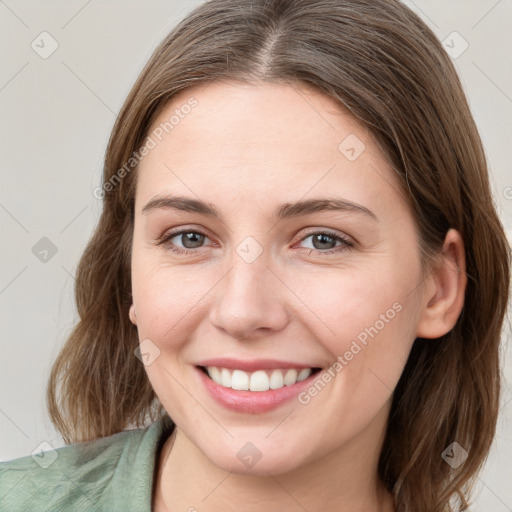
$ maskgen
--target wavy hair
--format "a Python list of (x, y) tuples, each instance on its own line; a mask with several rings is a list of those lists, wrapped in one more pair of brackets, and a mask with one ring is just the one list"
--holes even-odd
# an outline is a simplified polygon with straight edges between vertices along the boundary
[[(459, 504), (465, 510), (476, 476), (487, 457), (495, 434), (500, 398), (500, 336), (509, 297), (510, 271), (509, 247), (492, 198), (483, 146), (454, 65), (433, 32), (417, 15), (397, 0), (211, 0), (194, 9), (158, 46), (137, 79), (116, 120), (106, 149), (103, 178), (103, 209), (98, 224), (80, 260), (76, 274), (75, 298), (79, 319), (53, 365), (47, 386), (47, 404), (52, 421), (67, 443), (107, 436), (133, 426), (140, 427), (166, 414), (134, 352), (139, 343), (136, 327), (129, 322), (131, 295), (130, 267), (137, 168), (128, 171), (125, 165), (143, 143), (156, 116), (175, 94), (196, 84), (224, 80), (255, 84), (264, 82), (305, 83), (332, 98), (368, 129), (397, 175), (416, 221), (425, 266), (439, 250), (449, 227), (458, 230), (464, 239), (468, 279), (464, 307), (453, 330), (436, 340), (416, 339), (394, 394), (378, 468), (380, 478), (393, 495), (397, 512), (444, 512)], [(451, 468), (440, 455), (455, 440), (468, 452), (467, 460), (457, 468)]]

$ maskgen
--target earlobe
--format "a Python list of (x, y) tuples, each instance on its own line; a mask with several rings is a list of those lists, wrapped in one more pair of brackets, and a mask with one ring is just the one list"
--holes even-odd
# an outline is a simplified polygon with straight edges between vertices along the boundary
[(451, 229), (447, 232), (437, 264), (425, 281), (425, 294), (418, 324), (416, 336), (424, 338), (437, 338), (449, 332), (455, 325), (463, 307), (467, 282), (464, 243), (458, 231)]
[(135, 309), (134, 305), (132, 304), (129, 309), (129, 313), (130, 321), (131, 321), (133, 325), (137, 325)]

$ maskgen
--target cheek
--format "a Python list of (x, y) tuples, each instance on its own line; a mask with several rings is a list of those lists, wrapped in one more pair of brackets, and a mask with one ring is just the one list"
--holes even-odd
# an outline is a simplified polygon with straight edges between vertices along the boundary
[(191, 421), (205, 421), (199, 410), (186, 391), (190, 386), (184, 383), (183, 376), (187, 366), (187, 342), (201, 320), (201, 316), (205, 313), (201, 310), (202, 300), (215, 283), (208, 284), (207, 272), (191, 271), (190, 267), (171, 266), (154, 261), (148, 255), (144, 258), (134, 253), (132, 260), (133, 297), (137, 312), (137, 326), (139, 339), (142, 344), (148, 339), (155, 345), (149, 344), (152, 361), (144, 367), (149, 380), (158, 397), (167, 410), (171, 410), (175, 419), (186, 418)]
[(203, 272), (199, 269), (193, 270), (186, 266), (171, 266), (161, 262), (156, 263), (149, 258), (139, 258), (135, 254), (132, 260), (132, 274), (133, 298), (137, 313), (137, 325), (140, 339), (148, 338), (153, 339), (160, 345), (165, 344), (165, 348), (171, 348), (176, 344), (180, 344), (185, 332), (190, 332), (190, 326), (197, 322), (197, 316), (201, 302), (215, 283), (209, 281), (211, 273)]
[(407, 261), (403, 258), (400, 264), (392, 263), (385, 257), (379, 263), (367, 268), (331, 270), (322, 275), (317, 274), (302, 278), (298, 295), (306, 297), (309, 310), (307, 324), (314, 332), (314, 336), (332, 356), (331, 374), (335, 376), (332, 382), (346, 398), (348, 406), (354, 411), (363, 403), (383, 403), (389, 396), (399, 379), (415, 336), (415, 321), (419, 304), (412, 292), (417, 284), (419, 268), (414, 257)]
[(410, 331), (410, 326), (399, 317), (404, 317), (405, 303), (411, 304), (409, 292), (414, 288), (414, 268), (406, 273), (399, 271), (397, 267), (390, 267), (384, 260), (380, 265), (364, 268), (330, 269), (324, 273), (304, 274), (300, 279), (294, 278), (294, 290), (299, 297), (304, 297), (309, 313), (302, 315), (301, 321), (307, 320), (308, 325), (319, 325), (315, 330), (317, 338), (323, 341), (332, 354), (337, 356), (350, 348), (351, 341), (356, 339), (363, 343), (378, 335), (383, 339), (385, 331), (396, 333), (405, 329)]

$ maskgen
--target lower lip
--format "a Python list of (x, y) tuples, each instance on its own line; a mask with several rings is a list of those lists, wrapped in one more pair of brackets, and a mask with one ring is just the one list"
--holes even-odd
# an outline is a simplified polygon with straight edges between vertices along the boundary
[(320, 372), (313, 373), (308, 378), (289, 386), (285, 386), (278, 389), (270, 389), (266, 391), (254, 391), (236, 390), (218, 385), (211, 379), (199, 368), (195, 367), (201, 380), (209, 393), (218, 403), (234, 411), (257, 414), (275, 409), (283, 403), (297, 396), (303, 390), (308, 387)]

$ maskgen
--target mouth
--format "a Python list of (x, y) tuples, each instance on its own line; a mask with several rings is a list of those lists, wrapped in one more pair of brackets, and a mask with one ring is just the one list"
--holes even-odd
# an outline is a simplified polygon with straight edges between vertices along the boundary
[(193, 368), (201, 386), (209, 397), (224, 408), (236, 412), (257, 414), (271, 411), (298, 397), (308, 387), (314, 385), (319, 378), (318, 373), (324, 370), (323, 366), (318, 365), (319, 359), (313, 365), (282, 359), (259, 358), (255, 359), (242, 359), (230, 357), (214, 357), (195, 362)]
[(219, 386), (225, 388), (241, 391), (248, 391), (257, 393), (272, 390), (277, 390), (294, 385), (308, 379), (322, 370), (320, 367), (310, 367), (259, 369), (250, 372), (235, 368), (229, 368), (218, 366), (205, 366), (197, 365), (196, 367), (209, 379)]
[[(314, 384), (314, 380), (318, 379), (317, 375), (322, 369), (318, 367), (308, 367), (291, 363), (275, 361), (255, 361), (247, 362), (224, 359), (209, 360), (207, 364), (195, 365), (194, 369), (202, 387), (213, 400), (224, 408), (239, 413), (261, 414), (269, 412), (289, 402), (310, 386)], [(245, 371), (239, 368), (245, 365)]]

